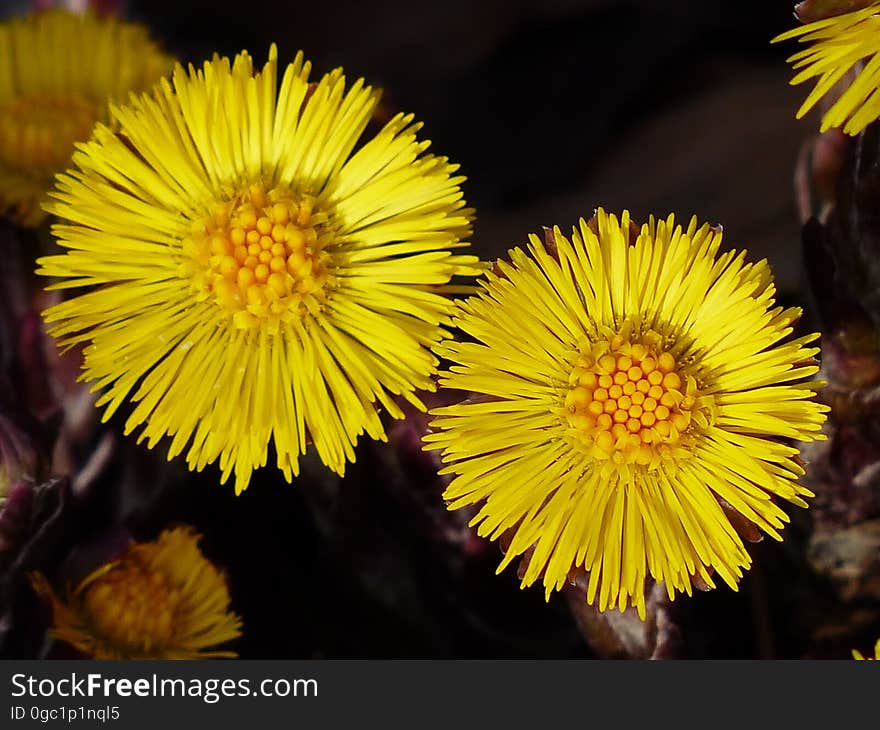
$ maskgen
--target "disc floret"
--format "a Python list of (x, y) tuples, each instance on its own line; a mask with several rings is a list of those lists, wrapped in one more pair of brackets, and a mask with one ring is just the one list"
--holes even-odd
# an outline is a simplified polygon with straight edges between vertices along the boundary
[(676, 358), (674, 345), (656, 331), (649, 329), (640, 335), (615, 334), (585, 345), (575, 359), (564, 400), (565, 417), (578, 447), (598, 460), (621, 464), (637, 464), (654, 470), (662, 463), (686, 456), (695, 431), (710, 420), (709, 397), (701, 397), (697, 379), (680, 357)]
[(279, 323), (319, 311), (334, 283), (331, 255), (326, 249), (332, 235), (327, 226), (328, 216), (316, 208), (315, 197), (307, 195), (298, 195), (286, 188), (277, 188), (266, 191), (262, 185), (254, 184), (243, 193), (215, 206), (213, 214), (195, 224), (191, 236), (183, 241), (183, 275), (189, 276), (199, 299), (213, 299), (239, 329), (250, 329), (265, 324), (272, 333), (277, 332)]

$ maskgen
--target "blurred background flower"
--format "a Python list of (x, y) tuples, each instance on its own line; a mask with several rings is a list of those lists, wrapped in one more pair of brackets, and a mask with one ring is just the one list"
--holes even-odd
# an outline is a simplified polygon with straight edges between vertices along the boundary
[(106, 119), (108, 103), (122, 100), (129, 92), (146, 90), (170, 69), (171, 61), (149, 36), (145, 27), (87, 13), (81, 14), (53, 8), (7, 19), (0, 24), (0, 148), (0, 210), (23, 225), (36, 226), (46, 217), (41, 204), (55, 174), (64, 170), (69, 162), (75, 143), (87, 140), (96, 121)]
[(189, 528), (177, 527), (162, 532), (155, 541), (133, 543), (113, 558), (96, 568), (60, 596), (41, 573), (34, 573), (31, 579), (36, 591), (49, 598), (52, 606), (52, 636), (71, 645), (89, 657), (100, 659), (194, 659), (236, 657), (235, 652), (215, 647), (241, 636), (241, 620), (230, 612), (230, 597), (224, 576), (198, 549), (200, 537)]

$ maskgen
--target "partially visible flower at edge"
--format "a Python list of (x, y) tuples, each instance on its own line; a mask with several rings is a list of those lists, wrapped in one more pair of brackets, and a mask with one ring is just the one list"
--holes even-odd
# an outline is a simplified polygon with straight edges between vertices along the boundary
[(440, 386), (478, 394), (459, 404), (435, 409), (425, 448), (442, 450), (444, 472), (457, 475), (444, 494), (452, 510), (477, 503), (478, 534), (501, 541), (505, 555), (498, 571), (523, 554), (522, 587), (542, 579), (547, 596), (572, 581), (577, 569), (589, 571), (585, 597), (600, 608), (635, 606), (644, 619), (646, 579), (664, 583), (670, 599), (697, 586), (713, 587), (714, 572), (734, 589), (751, 560), (739, 533), (746, 522), (777, 539), (789, 516), (774, 502), (777, 497), (803, 507), (812, 493), (797, 482), (804, 471), (789, 440), (817, 441), (827, 408), (815, 401), (815, 334), (785, 342), (802, 311), (774, 306), (775, 288), (767, 261), (745, 263), (745, 251), (718, 254), (722, 231), (692, 221), (684, 231), (670, 216), (632, 229), (628, 212), (620, 219), (601, 210), (568, 239), (555, 228), (547, 247), (532, 235), (528, 253), (517, 247), (487, 275), (480, 294), (460, 302), (453, 321), (472, 341), (446, 341), (437, 350), (454, 364), (440, 376)]
[(798, 73), (789, 81), (793, 86), (818, 77), (816, 84), (795, 115), (800, 119), (837, 85), (851, 69), (857, 71), (856, 77), (822, 116), (820, 130), (824, 132), (831, 128), (841, 128), (847, 135), (856, 135), (880, 116), (880, 2), (871, 2), (868, 6), (849, 12), (820, 19), (778, 35), (771, 42), (777, 42), (798, 38), (800, 42), (812, 45), (788, 57), (788, 61)]
[(88, 139), (96, 122), (107, 119), (108, 101), (122, 100), (130, 91), (145, 91), (172, 68), (172, 59), (163, 53), (142, 26), (88, 13), (78, 15), (58, 8), (12, 18), (0, 24), (0, 213), (9, 214), (18, 223), (31, 227), (38, 225), (46, 216), (40, 205), (52, 184), (53, 177), (68, 165), (76, 143)]
[(38, 273), (61, 278), (52, 288), (98, 286), (92, 291), (46, 310), (45, 318), (62, 348), (84, 343), (84, 378), (105, 390), (97, 404), (105, 407), (105, 421), (127, 399), (136, 404), (125, 424), (126, 434), (143, 425), (139, 438), (152, 448), (163, 436), (171, 436), (168, 459), (187, 449), (187, 466), (196, 471), (219, 459), (222, 483), (234, 472), (236, 493), (247, 487), (253, 469), (266, 465), (269, 442), (274, 442), (277, 465), (289, 482), (299, 471), (299, 459), (311, 443), (324, 463), (342, 475), (361, 433), (386, 440), (380, 410), (402, 419), (395, 395), (424, 410), (417, 390), (433, 391), (437, 359), (429, 348), (450, 335), (445, 328), (454, 305), (455, 275), (474, 276), (484, 268), (477, 257), (452, 252), (467, 245), (473, 211), (465, 206), (455, 164), (426, 152), (430, 142), (418, 139), (412, 115), (397, 114), (374, 136), (361, 140), (381, 94), (360, 79), (347, 88), (341, 68), (310, 84), (310, 66), (301, 53), (284, 70), (279, 90), (276, 46), (260, 72), (246, 52), (206, 62), (202, 69), (176, 67), (172, 80), (112, 111), (119, 133), (99, 124), (92, 139), (74, 154), (75, 169), (61, 176), (47, 209), (68, 222), (52, 228), (67, 254), (40, 258)]
[(855, 649), (852, 650), (852, 655), (854, 659), (859, 660), (880, 660), (880, 640), (878, 640), (874, 647), (874, 656), (864, 656), (862, 653)]
[(235, 657), (236, 652), (212, 648), (241, 636), (241, 619), (229, 611), (230, 598), (226, 580), (220, 571), (202, 555), (198, 547), (199, 535), (189, 528), (178, 527), (163, 532), (154, 542), (134, 543), (120, 557), (97, 568), (63, 598), (59, 597), (41, 573), (32, 574), (32, 583), (36, 591), (50, 597), (53, 614), (52, 636), (97, 659), (193, 659)]

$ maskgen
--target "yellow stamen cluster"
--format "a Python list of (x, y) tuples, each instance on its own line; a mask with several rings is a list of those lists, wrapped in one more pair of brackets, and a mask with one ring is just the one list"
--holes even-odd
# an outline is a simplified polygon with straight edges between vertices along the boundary
[(133, 650), (148, 652), (155, 647), (167, 645), (172, 640), (175, 615), (180, 602), (180, 592), (170, 585), (165, 575), (141, 563), (136, 555), (118, 562), (85, 587), (84, 603), (96, 631), (117, 645), (128, 647)]
[(576, 430), (578, 439), (594, 457), (601, 459), (611, 459), (617, 463), (657, 464), (660, 460), (674, 458), (675, 450), (691, 426), (697, 387), (695, 377), (683, 374), (672, 353), (661, 348), (659, 336), (649, 331), (643, 342), (629, 343), (617, 337), (603, 341), (585, 350), (577, 359), (569, 378), (569, 388), (565, 400), (568, 424)]
[(265, 192), (261, 186), (255, 184), (245, 193), (217, 206), (212, 216), (194, 226), (191, 237), (183, 241), (185, 275), (191, 276), (195, 290), (204, 298), (212, 297), (223, 310), (231, 315), (234, 326), (240, 329), (253, 328), (265, 323), (269, 332), (276, 332), (280, 321), (318, 312), (334, 282), (330, 269), (331, 257), (325, 246), (330, 237), (326, 229), (327, 215), (315, 210), (315, 199), (309, 196), (297, 196), (289, 190), (275, 189)]
[(16, 170), (20, 174), (35, 178), (50, 176), (67, 165), (76, 142), (88, 139), (95, 123), (101, 113), (101, 107), (79, 95), (64, 95), (35, 95), (14, 97), (0, 107), (0, 165)]

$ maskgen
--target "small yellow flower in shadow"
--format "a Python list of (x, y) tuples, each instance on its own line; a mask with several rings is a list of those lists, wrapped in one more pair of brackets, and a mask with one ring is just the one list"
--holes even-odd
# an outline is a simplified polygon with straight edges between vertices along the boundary
[(499, 569), (525, 554), (524, 587), (542, 579), (547, 597), (573, 579), (571, 572), (584, 569), (589, 573), (587, 600), (603, 609), (635, 605), (644, 618), (646, 578), (664, 583), (670, 598), (695, 584), (713, 586), (713, 572), (734, 588), (751, 560), (734, 523), (744, 518), (778, 540), (787, 516), (774, 500), (778, 497), (803, 507), (810, 492), (796, 481), (803, 471), (790, 440), (820, 440), (826, 408), (815, 402), (815, 334), (787, 341), (801, 310), (774, 306), (775, 289), (767, 262), (745, 263), (745, 252), (718, 254), (722, 232), (692, 220), (685, 230), (670, 217), (637, 227), (600, 209), (590, 223), (582, 221), (569, 240), (556, 228), (547, 246), (533, 235), (527, 252), (517, 248), (487, 276), (480, 294), (460, 302), (453, 320), (468, 338), (443, 343), (437, 351), (453, 363), (441, 376), (441, 386), (474, 394), (462, 403), (435, 409), (425, 448), (442, 450), (443, 472), (456, 475), (444, 495), (451, 509), (480, 505), (473, 522), (482, 536), (501, 540), (506, 553)]
[(51, 332), (64, 348), (85, 342), (84, 377), (106, 391), (99, 400), (107, 419), (127, 399), (136, 404), (125, 425), (126, 433), (144, 425), (139, 437), (150, 446), (171, 435), (168, 459), (188, 448), (187, 465), (197, 471), (218, 460), (224, 483), (234, 471), (236, 492), (245, 489), (254, 469), (265, 465), (270, 442), (274, 443), (277, 465), (289, 482), (299, 471), (299, 458), (311, 443), (324, 463), (340, 474), (354, 457), (354, 445), (361, 434), (386, 439), (379, 412), (404, 417), (395, 395), (424, 410), (416, 390), (434, 390), (437, 360), (429, 348), (446, 337), (454, 275), (476, 276), (483, 268), (476, 257), (453, 252), (467, 245), (472, 211), (465, 207), (456, 164), (428, 153), (412, 115), (397, 114), (374, 135), (365, 135), (381, 93), (359, 80), (348, 86), (340, 68), (310, 84), (310, 66), (299, 53), (277, 86), (277, 50), (274, 45), (261, 72), (244, 51), (233, 60), (216, 57), (201, 69), (176, 67), (172, 80), (112, 111), (118, 132), (99, 124), (92, 139), (73, 156), (76, 168), (61, 176), (48, 209), (69, 223), (52, 228), (67, 253), (40, 259), (38, 273), (62, 279), (52, 287), (97, 287), (44, 312)]
[(880, 640), (878, 640), (875, 645), (874, 650), (874, 656), (865, 656), (861, 654), (858, 650), (852, 650), (852, 654), (854, 659), (859, 660), (880, 660)]
[(143, 27), (109, 18), (100, 18), (90, 13), (80, 15), (61, 10), (51, 10), (13, 18), (0, 24), (0, 190), (0, 213), (7, 213), (22, 225), (36, 226), (46, 217), (40, 206), (55, 174), (67, 168), (76, 143), (88, 139), (96, 122), (107, 117), (108, 100), (120, 100), (130, 92), (146, 90), (173, 67), (171, 58), (162, 53)]
[(880, 116), (880, 2), (872, 2), (866, 7), (850, 12), (821, 19), (790, 30), (774, 38), (772, 43), (796, 38), (810, 46), (794, 54), (788, 59), (797, 73), (790, 82), (793, 86), (817, 77), (817, 83), (797, 112), (797, 119), (802, 118), (852, 70), (857, 73), (855, 78), (823, 115), (821, 122), (822, 133), (831, 128), (841, 128), (846, 134), (855, 135)]
[(53, 614), (52, 636), (97, 659), (194, 659), (237, 656), (231, 651), (212, 648), (241, 636), (241, 619), (229, 611), (230, 598), (225, 578), (217, 568), (202, 555), (198, 547), (199, 536), (187, 527), (163, 531), (155, 542), (135, 543), (118, 559), (99, 567), (78, 584), (65, 599), (59, 598), (41, 573), (32, 575), (33, 588), (51, 599)]

